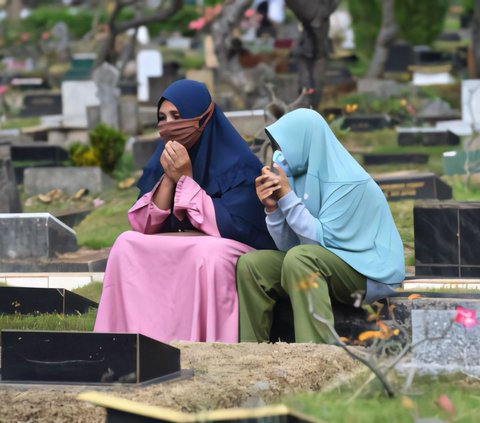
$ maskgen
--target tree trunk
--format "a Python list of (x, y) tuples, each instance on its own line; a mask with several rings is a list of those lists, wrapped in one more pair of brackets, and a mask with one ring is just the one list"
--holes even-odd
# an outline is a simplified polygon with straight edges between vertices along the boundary
[(294, 49), (293, 54), (297, 57), (299, 70), (299, 93), (304, 88), (315, 88), (315, 93), (309, 97), (313, 106), (316, 107), (321, 98), (328, 61), (330, 48), (328, 35), (329, 29), (329, 18), (340, 2), (340, 0), (286, 0), (286, 4), (292, 11), (302, 24), (303, 30), (297, 43)]
[(382, 5), (382, 21), (380, 30), (377, 37), (374, 54), (371, 60), (369, 69), (367, 73), (367, 77), (372, 78), (379, 78), (383, 75), (385, 64), (387, 59), (390, 46), (395, 42), (399, 29), (399, 28), (395, 21), (394, 10), (395, 0), (383, 0)]
[(7, 3), (7, 19), (12, 22), (16, 22), (20, 20), (20, 13), (23, 7), (23, 3), (22, 0), (8, 0)]
[(98, 66), (105, 61), (114, 64), (115, 60), (114, 46), (117, 35), (118, 35), (132, 28), (136, 29), (140, 26), (155, 22), (161, 22), (167, 20), (183, 7), (183, 0), (177, 0), (163, 1), (160, 7), (154, 13), (144, 16), (134, 18), (128, 21), (122, 22), (117, 24), (116, 20), (121, 11), (124, 7), (132, 5), (138, 8), (142, 6), (139, 1), (131, 0), (116, 0), (114, 9), (108, 21), (109, 31), (109, 35), (105, 41), (97, 57), (96, 66)]
[(474, 14), (472, 24), (472, 43), (473, 57), (475, 77), (477, 78), (480, 77), (480, 0), (476, 0), (475, 5)]
[(254, 0), (227, 0), (224, 4), (221, 12), (217, 19), (213, 22), (211, 29), (214, 42), (214, 47), (220, 69), (224, 72), (228, 72), (229, 68), (228, 52), (231, 46), (231, 33), (234, 28), (240, 21), (245, 12), (252, 4)]

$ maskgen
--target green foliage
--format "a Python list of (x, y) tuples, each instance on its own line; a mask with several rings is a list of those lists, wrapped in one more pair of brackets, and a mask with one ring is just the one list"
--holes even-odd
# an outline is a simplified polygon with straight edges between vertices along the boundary
[(460, 3), (463, 7), (463, 14), (466, 15), (470, 15), (474, 13), (475, 4), (475, 0), (461, 0)]
[(423, 44), (430, 45), (438, 36), (442, 32), (446, 15), (449, 5), (449, 0), (403, 0), (395, 2), (395, 16), (400, 28), (400, 37), (406, 41), (413, 44)]
[(99, 160), (96, 156), (94, 152), (92, 147), (78, 142), (71, 145), (69, 152), (72, 163), (76, 166), (99, 166), (100, 164)]
[(25, 19), (20, 22), (19, 27), (20, 32), (29, 32), (33, 37), (34, 41), (38, 40), (42, 32), (51, 30), (56, 23), (63, 21), (67, 26), (71, 35), (75, 38), (80, 38), (88, 32), (91, 28), (93, 17), (92, 12), (86, 9), (81, 9), (58, 6), (44, 6), (32, 9), (32, 13)]
[(370, 58), (372, 55), (375, 47), (375, 43), (381, 23), (381, 4), (380, 0), (365, 0), (361, 1), (355, 0), (348, 0), (347, 3), (349, 11), (352, 16), (352, 23), (355, 39), (356, 51), (361, 57)]
[(112, 174), (118, 161), (123, 154), (127, 137), (124, 133), (108, 126), (104, 124), (100, 124), (97, 128), (89, 133), (89, 141), (95, 156), (98, 160), (103, 171), (108, 174)]
[[(399, 38), (404, 40), (412, 44), (431, 44), (438, 36), (442, 32), (446, 15), (448, 10), (449, 0), (404, 0), (395, 2), (395, 19), (400, 28)], [(371, 58), (375, 47), (376, 38), (381, 26), (381, 19), (382, 13), (380, 0), (347, 0), (348, 9), (352, 16), (352, 22), (357, 50), (361, 57)]]
[(127, 178), (131, 175), (134, 170), (134, 162), (132, 154), (124, 153), (120, 158), (117, 163), (113, 171), (111, 176), (115, 179), (120, 181)]
[(155, 36), (164, 31), (167, 32), (180, 31), (183, 35), (187, 36), (191, 36), (195, 34), (195, 31), (188, 29), (188, 26), (191, 21), (196, 19), (200, 17), (201, 15), (197, 9), (197, 7), (193, 5), (185, 5), (176, 13), (170, 18), (166, 21), (162, 22), (154, 23), (147, 25), (151, 35)]

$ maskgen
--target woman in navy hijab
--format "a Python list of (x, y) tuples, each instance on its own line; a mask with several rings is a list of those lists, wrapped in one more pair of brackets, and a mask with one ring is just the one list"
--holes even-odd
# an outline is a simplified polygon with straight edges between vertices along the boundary
[(129, 219), (132, 229), (120, 235), (113, 245), (106, 268), (103, 291), (95, 326), (97, 332), (125, 332), (140, 333), (164, 342), (176, 340), (238, 342), (238, 302), (235, 284), (235, 265), (239, 256), (254, 249), (276, 248), (266, 228), (263, 206), (256, 196), (255, 181), (263, 166), (212, 99), (205, 85), (192, 80), (179, 80), (170, 85), (161, 96), (157, 109), (160, 140), (157, 149), (147, 164), (139, 181), (140, 197), (129, 211)]

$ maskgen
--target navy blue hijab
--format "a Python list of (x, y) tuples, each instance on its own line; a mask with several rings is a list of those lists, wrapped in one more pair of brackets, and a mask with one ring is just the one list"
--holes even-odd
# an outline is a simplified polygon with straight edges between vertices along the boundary
[[(256, 196), (255, 187), (255, 179), (261, 172), (262, 164), (250, 150), (246, 142), (234, 128), (217, 105), (215, 104), (213, 113), (200, 138), (188, 152), (192, 163), (193, 178), (213, 200), (218, 228), (222, 237), (237, 240), (258, 249), (276, 248), (266, 228), (263, 206)], [(163, 93), (158, 103), (157, 111), (164, 100), (168, 100), (176, 106), (182, 119), (195, 118), (205, 112), (212, 100), (207, 88), (203, 83), (186, 79), (173, 82)], [(164, 172), (159, 160), (164, 149), (164, 142), (160, 140), (154, 153), (144, 168), (143, 173), (137, 184), (141, 196), (152, 190)], [(165, 225), (164, 231), (193, 228), (188, 221), (180, 222), (172, 213)]]

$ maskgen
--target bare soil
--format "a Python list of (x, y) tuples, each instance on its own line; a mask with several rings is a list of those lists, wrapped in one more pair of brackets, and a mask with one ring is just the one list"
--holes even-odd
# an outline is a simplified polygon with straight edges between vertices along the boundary
[(180, 342), (172, 344), (181, 349), (181, 369), (194, 369), (194, 376), (184, 380), (138, 387), (124, 385), (108, 387), (74, 386), (68, 385), (0, 385), (0, 422), (100, 422), (105, 420), (105, 409), (75, 399), (81, 391), (100, 390), (119, 397), (186, 412), (235, 407), (249, 407), (281, 402), (283, 396), (300, 392), (312, 392), (324, 390), (343, 380), (347, 380), (362, 368), (339, 348), (327, 345), (278, 343), (274, 344), (257, 344), (251, 343), (233, 344)]

